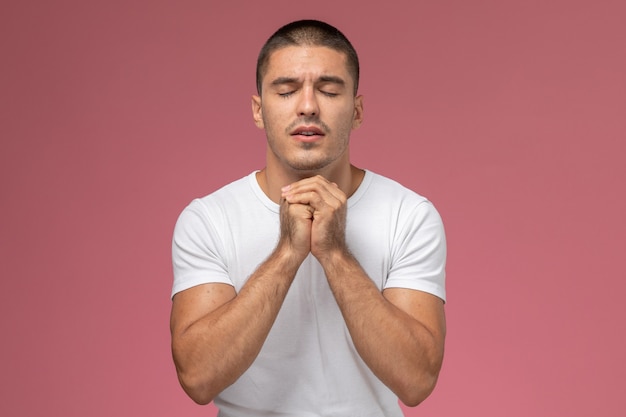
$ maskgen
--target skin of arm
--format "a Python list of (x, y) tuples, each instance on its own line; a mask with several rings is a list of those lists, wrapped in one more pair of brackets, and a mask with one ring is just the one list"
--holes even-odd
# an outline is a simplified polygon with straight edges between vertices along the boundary
[(179, 380), (186, 393), (198, 404), (208, 404), (219, 393), (234, 382), (252, 363), (258, 354), (274, 322), (290, 286), (300, 265), (310, 251), (311, 208), (301, 205), (289, 205), (285, 201), (281, 206), (281, 235), (277, 247), (267, 259), (249, 278), (238, 294), (232, 286), (225, 284), (202, 284), (174, 295), (170, 322), (173, 356)]
[(443, 301), (437, 297), (420, 291), (397, 288), (390, 288), (381, 293), (349, 251), (345, 243), (346, 195), (334, 184), (320, 176), (299, 181), (282, 189), (283, 196), (291, 205), (309, 205), (312, 209), (311, 240), (311, 252), (321, 263), (332, 291), (344, 318), (358, 353), (378, 378), (392, 390), (406, 406), (414, 406), (422, 402), (434, 389), (442, 364), (446, 329)]

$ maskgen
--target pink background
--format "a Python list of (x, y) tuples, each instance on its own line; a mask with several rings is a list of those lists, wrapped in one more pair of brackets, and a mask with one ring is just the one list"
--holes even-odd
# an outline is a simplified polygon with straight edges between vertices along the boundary
[(0, 187), (0, 269), (2, 276), (0, 416), (211, 416), (216, 409), (194, 405), (178, 386), (169, 350), (170, 237), (177, 215), (190, 200), (263, 166), (265, 137), (252, 123), (249, 98), (254, 92), (254, 64), (260, 45), (279, 25), (298, 18), (321, 18), (343, 29), (361, 55), (366, 121), (353, 137), (353, 162), (399, 180), (434, 201), (444, 218), (449, 239), (448, 306), (449, 333), (445, 363), (436, 392), (420, 407), (407, 411), (407, 416), (622, 416), (626, 372), (624, 323), (626, 212), (625, 183), (626, 175), (626, 8), (623, 1), (362, 1), (274, 2), (128, 1), (69, 1), (3, 2), (0, 8)]

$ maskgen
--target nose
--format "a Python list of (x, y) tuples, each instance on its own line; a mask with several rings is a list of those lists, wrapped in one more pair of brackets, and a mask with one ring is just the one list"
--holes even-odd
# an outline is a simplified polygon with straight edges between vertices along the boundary
[(297, 109), (298, 116), (303, 116), (307, 117), (319, 115), (319, 108), (317, 100), (314, 89), (308, 86), (302, 89), (299, 99)]

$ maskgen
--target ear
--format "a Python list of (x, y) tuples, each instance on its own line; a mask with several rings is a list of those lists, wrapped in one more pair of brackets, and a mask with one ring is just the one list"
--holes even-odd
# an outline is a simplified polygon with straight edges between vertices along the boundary
[(356, 97), (355, 96), (354, 111), (354, 115), (352, 125), (352, 129), (356, 129), (361, 126), (361, 125), (363, 121), (363, 97), (364, 96), (360, 95)]
[(265, 128), (264, 127), (262, 112), (262, 101), (260, 96), (254, 95), (253, 94), (251, 102), (253, 118), (256, 126), (261, 129)]

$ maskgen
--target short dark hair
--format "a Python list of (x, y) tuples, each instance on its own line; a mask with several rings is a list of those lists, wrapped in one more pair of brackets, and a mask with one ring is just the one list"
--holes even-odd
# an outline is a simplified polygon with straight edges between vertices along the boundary
[(259, 54), (257, 61), (256, 74), (257, 92), (261, 95), (262, 85), (262, 80), (267, 68), (270, 56), (276, 50), (289, 46), (324, 46), (346, 54), (348, 69), (354, 80), (354, 94), (356, 95), (359, 82), (359, 61), (356, 51), (345, 35), (336, 28), (324, 22), (316, 20), (298, 20), (285, 25), (279, 29), (266, 41)]

